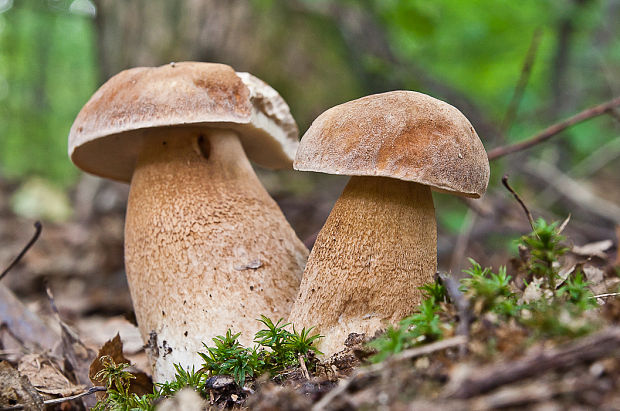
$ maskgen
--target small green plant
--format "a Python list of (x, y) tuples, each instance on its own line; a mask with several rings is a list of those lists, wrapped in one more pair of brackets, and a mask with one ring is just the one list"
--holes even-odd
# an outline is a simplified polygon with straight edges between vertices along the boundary
[(216, 347), (209, 347), (205, 343), (206, 353), (199, 352), (200, 357), (204, 360), (203, 369), (213, 375), (231, 375), (239, 385), (243, 385), (247, 376), (252, 377), (259, 366), (258, 360), (254, 363), (255, 356), (251, 355), (250, 351), (241, 345), (238, 340), (240, 333), (235, 334), (229, 329), (225, 336), (218, 336), (212, 339)]
[(268, 327), (257, 332), (254, 340), (259, 345), (252, 348), (245, 348), (238, 341), (240, 334), (234, 334), (229, 329), (224, 336), (218, 336), (213, 339), (214, 347), (205, 346), (206, 352), (198, 353), (204, 362), (201, 370), (186, 370), (178, 364), (174, 364), (176, 372), (174, 379), (170, 381), (156, 384), (153, 393), (141, 396), (130, 393), (130, 380), (136, 377), (127, 370), (130, 364), (116, 364), (112, 358), (106, 356), (101, 359), (103, 369), (94, 377), (104, 381), (107, 389), (106, 398), (98, 402), (93, 409), (99, 411), (154, 410), (155, 399), (169, 397), (186, 387), (191, 387), (201, 395), (206, 396), (205, 385), (208, 375), (231, 375), (237, 384), (243, 386), (247, 379), (267, 372), (277, 372), (298, 364), (299, 356), (306, 357), (310, 352), (321, 353), (312, 344), (322, 336), (317, 334), (311, 335), (312, 328), (307, 330), (304, 328), (298, 333), (293, 326), (293, 332), (286, 331), (282, 318), (275, 323), (264, 315), (259, 321)]
[(311, 331), (315, 328), (311, 327), (308, 329), (303, 328), (298, 334), (293, 324), (293, 333), (289, 335), (288, 340), (285, 345), (287, 349), (299, 355), (306, 356), (311, 352), (318, 354), (323, 354), (313, 345), (312, 345), (314, 341), (323, 337), (317, 334), (311, 335)]
[(446, 290), (444, 286), (437, 282), (433, 282), (435, 283), (426, 284), (418, 288), (424, 293), (424, 298), (431, 299), (437, 304), (446, 300)]
[(103, 381), (107, 389), (106, 396), (103, 400), (97, 402), (93, 410), (98, 411), (115, 410), (131, 410), (136, 409), (149, 411), (154, 409), (152, 403), (155, 397), (145, 396), (141, 397), (130, 392), (130, 381), (136, 377), (127, 370), (130, 365), (126, 363), (116, 364), (114, 360), (109, 356), (102, 356), (100, 360), (103, 367), (99, 372), (95, 374), (95, 379)]
[(575, 306), (579, 311), (583, 311), (597, 307), (597, 304), (593, 294), (588, 288), (589, 282), (584, 280), (582, 272), (578, 270), (573, 277), (567, 279), (565, 283), (557, 289), (556, 296), (560, 298), (565, 297), (567, 302)]
[(514, 315), (516, 308), (516, 298), (510, 287), (510, 281), (511, 277), (507, 275), (505, 267), (500, 267), (497, 274), (492, 272), (490, 268), (483, 268), (474, 259), (469, 259), (471, 265), (470, 269), (463, 271), (470, 276), (461, 280), (461, 290), (477, 305), (478, 311), (482, 312), (487, 311), (492, 311), (498, 314), (509, 315)]
[(520, 318), (520, 322), (532, 330), (536, 336), (553, 337), (568, 337), (572, 338), (585, 335), (595, 330), (598, 324), (582, 316), (583, 311), (573, 304), (564, 304), (557, 301), (551, 302), (541, 299), (523, 309)]
[(202, 392), (204, 389), (205, 378), (203, 369), (196, 371), (193, 366), (191, 370), (186, 370), (179, 364), (174, 364), (176, 372), (174, 380), (163, 383), (157, 383), (156, 385), (158, 389), (157, 394), (160, 396), (171, 396), (175, 393), (186, 387), (190, 387), (198, 392)]
[(547, 288), (551, 290), (555, 290), (558, 277), (558, 269), (555, 264), (561, 256), (569, 249), (561, 244), (566, 238), (560, 234), (558, 228), (558, 222), (548, 224), (544, 219), (540, 218), (534, 224), (534, 228), (532, 232), (520, 238), (520, 244), (524, 246), (529, 251), (530, 257), (527, 266), (528, 273), (534, 277), (543, 279)]
[(285, 329), (289, 324), (280, 319), (275, 323), (264, 315), (258, 321), (267, 327), (256, 333), (254, 340), (258, 345), (252, 348), (245, 348), (238, 341), (239, 334), (234, 334), (229, 330), (225, 336), (219, 336), (213, 339), (215, 347), (205, 346), (207, 353), (197, 353), (204, 359), (204, 369), (211, 375), (231, 375), (239, 385), (243, 386), (247, 377), (253, 377), (267, 372), (272, 373), (277, 373), (287, 368), (298, 364), (299, 356), (306, 357), (310, 352), (321, 353), (312, 344), (322, 336), (317, 334), (311, 335), (312, 328), (307, 330), (303, 328), (301, 332), (297, 332), (294, 327), (292, 332)]
[(394, 354), (423, 343), (431, 342), (442, 338), (443, 332), (440, 326), (440, 319), (437, 313), (439, 308), (433, 298), (428, 298), (421, 303), (418, 308), (418, 312), (401, 320), (398, 327), (389, 327), (385, 334), (370, 342), (369, 345), (377, 350), (377, 354), (370, 358), (374, 362), (379, 362)]

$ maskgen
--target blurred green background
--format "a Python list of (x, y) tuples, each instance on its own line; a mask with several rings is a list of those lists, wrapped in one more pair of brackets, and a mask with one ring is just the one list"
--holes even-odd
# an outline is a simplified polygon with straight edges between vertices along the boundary
[[(66, 157), (66, 138), (76, 113), (102, 82), (124, 68), (186, 60), (222, 62), (265, 79), (285, 97), (303, 133), (317, 115), (333, 105), (365, 95), (395, 89), (410, 89), (427, 93), (455, 105), (470, 118), (487, 149), (523, 139), (570, 115), (620, 95), (620, 0), (435, 0), (289, 1), (281, 0), (227, 1), (109, 0), (0, 0), (0, 178), (15, 183), (38, 181), (66, 191), (74, 186), (81, 174)], [(504, 172), (510, 172), (514, 182), (531, 204), (559, 219), (573, 211), (584, 232), (596, 233), (594, 227), (603, 227), (602, 236), (620, 222), (612, 207), (606, 215), (605, 204), (620, 204), (617, 186), (620, 182), (618, 162), (620, 155), (619, 122), (608, 114), (578, 125), (540, 146), (492, 163), (492, 180), (486, 206), (496, 209), (513, 205), (497, 183)], [(262, 179), (293, 221), (296, 214), (286, 209), (300, 206), (300, 202), (326, 203), (327, 213), (343, 184), (342, 179), (261, 172)], [(553, 187), (555, 179), (532, 165), (542, 164), (582, 185), (605, 202), (601, 213), (567, 196), (566, 187)], [(441, 194), (438, 204), (440, 229), (456, 235), (466, 226), (467, 208), (458, 200)], [(322, 222), (323, 212), (312, 227), (295, 228), (309, 236)], [(336, 186), (326, 199), (317, 194), (318, 188)]]

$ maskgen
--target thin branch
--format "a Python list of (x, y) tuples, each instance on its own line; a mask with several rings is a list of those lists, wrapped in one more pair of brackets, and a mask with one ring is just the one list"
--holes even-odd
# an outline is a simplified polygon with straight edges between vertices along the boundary
[(500, 158), (509, 154), (527, 149), (543, 142), (570, 127), (587, 120), (605, 114), (609, 114), (613, 108), (620, 105), (620, 96), (609, 101), (587, 109), (571, 117), (553, 125), (547, 128), (541, 132), (527, 139), (514, 144), (498, 147), (493, 149), (488, 152), (488, 157), (490, 161)]
[(534, 222), (533, 218), (531, 213), (525, 204), (520, 197), (509, 184), (508, 181), (508, 175), (504, 175), (502, 178), (502, 183), (510, 192), (521, 206), (523, 209), (527, 217), (531, 227), (533, 231), (535, 231)]
[[(456, 335), (462, 336), (469, 340), (470, 334), (470, 328), (473, 318), (468, 299), (459, 288), (458, 282), (451, 276), (445, 273), (439, 273), (439, 277), (446, 290), (451, 301), (457, 309), (459, 320), (456, 330)], [(460, 354), (462, 355), (466, 354), (467, 346), (464, 344), (460, 346)]]
[(425, 355), (431, 354), (435, 352), (458, 346), (467, 342), (466, 338), (462, 336), (456, 336), (454, 337), (426, 345), (406, 350), (393, 356), (382, 362), (359, 370), (347, 380), (341, 382), (338, 386), (328, 393), (319, 401), (312, 406), (312, 411), (318, 411), (326, 409), (327, 405), (329, 404), (339, 396), (349, 389), (349, 387), (361, 377), (365, 377), (378, 372), (387, 366), (400, 361), (406, 360)]
[(617, 293), (611, 293), (595, 295), (590, 298), (596, 299), (597, 298), (602, 298), (616, 296), (620, 296), (620, 292), (615, 292)]
[[(71, 396), (54, 399), (47, 400), (43, 402), (46, 405), (53, 405), (75, 400), (92, 394), (98, 392), (107, 391), (107, 388), (102, 386), (95, 386), (82, 393)], [(0, 411), (5, 411), (20, 410), (25, 409), (25, 405), (17, 405), (0, 408)]]
[(298, 357), (298, 361), (303, 374), (307, 381), (308, 380), (310, 379), (310, 376), (307, 368), (305, 362), (304, 356), (300, 354)]
[(620, 351), (620, 327), (611, 327), (598, 333), (554, 349), (544, 349), (514, 361), (502, 362), (482, 368), (473, 368), (471, 374), (460, 378), (452, 382), (446, 390), (447, 398), (470, 398), (505, 385), (511, 384), (547, 372), (576, 365), (581, 363), (594, 361), (603, 358), (618, 355)]
[(503, 120), (501, 127), (502, 133), (506, 133), (510, 128), (516, 116), (521, 99), (530, 77), (532, 69), (538, 50), (542, 36), (542, 28), (538, 27), (534, 32), (524, 60), (520, 76), (515, 88), (514, 92)]
[(17, 256), (12, 262), (0, 275), (0, 280), (21, 260), (26, 253), (32, 246), (36, 242), (40, 235), (42, 230), (42, 224), (37, 220), (34, 224), (35, 229), (35, 233), (31, 239)]
[(595, 215), (614, 222), (620, 225), (620, 206), (610, 201), (598, 196), (584, 185), (572, 179), (553, 166), (547, 163), (530, 161), (527, 164), (526, 172), (541, 179), (563, 197), (569, 200), (584, 210)]

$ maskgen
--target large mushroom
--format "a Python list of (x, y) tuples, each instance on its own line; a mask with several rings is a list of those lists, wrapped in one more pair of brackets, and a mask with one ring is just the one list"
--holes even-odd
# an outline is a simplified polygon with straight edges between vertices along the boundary
[(295, 234), (277, 205), (258, 180), (247, 157), (267, 168), (289, 168), (297, 146), (297, 127), (284, 100), (271, 87), (247, 73), (237, 73), (227, 65), (185, 62), (154, 68), (136, 68), (121, 72), (103, 85), (78, 114), (69, 134), (69, 154), (75, 164), (87, 172), (115, 180), (131, 183), (125, 227), (125, 265), (133, 303), (142, 336), (149, 348), (156, 382), (170, 379), (174, 374), (173, 363), (180, 363), (183, 367), (200, 366), (199, 350), (215, 336), (223, 334), (229, 328), (241, 333), (241, 343), (249, 344), (260, 325), (255, 319), (262, 314), (275, 318), (287, 317), (297, 292), (308, 251)]
[(318, 343), (320, 348), (327, 356), (340, 350), (350, 332), (371, 334), (390, 323), (395, 323), (412, 312), (421, 299), (419, 287), (432, 281), (437, 267), (436, 224), (431, 189), (477, 199), (485, 192), (489, 176), (488, 158), (480, 140), (470, 123), (461, 112), (449, 104), (420, 93), (409, 91), (395, 91), (361, 98), (329, 109), (315, 120), (300, 142), (294, 165), (297, 170), (352, 176), (318, 236), (305, 269), (299, 293), (288, 320), (299, 327), (317, 326), (316, 331), (326, 337)]

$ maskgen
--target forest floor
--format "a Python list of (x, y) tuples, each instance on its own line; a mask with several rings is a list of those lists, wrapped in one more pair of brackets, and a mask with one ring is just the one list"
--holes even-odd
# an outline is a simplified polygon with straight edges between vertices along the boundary
[[(512, 279), (502, 282), (501, 273), (479, 272), (478, 280), (465, 287), (447, 275), (437, 276), (444, 291), (432, 297), (432, 311), (428, 321), (418, 318), (389, 331), (387, 337), (350, 335), (342, 352), (321, 361), (309, 354), (302, 366), (293, 366), (275, 375), (249, 379), (242, 387), (229, 376), (212, 376), (201, 383), (202, 399), (184, 391), (173, 400), (156, 400), (160, 409), (218, 409), (223, 407), (264, 410), (439, 409), (620, 409), (620, 264), (616, 239), (603, 238), (580, 247), (569, 246), (560, 259), (558, 283), (551, 289), (529, 274), (532, 250), (504, 263)], [(69, 402), (65, 398), (89, 392), (93, 370), (102, 354), (125, 359), (134, 365), (128, 370), (140, 377), (131, 389), (138, 394), (153, 392), (148, 377), (138, 371), (148, 371), (148, 362), (132, 313), (131, 302), (123, 274), (122, 241), (125, 192), (104, 187), (97, 192), (101, 209), (80, 214), (67, 224), (44, 224), (42, 235), (0, 282), (0, 409), (81, 409), (93, 406), (102, 393), (91, 393)], [(7, 200), (15, 187), (0, 180), (0, 269), (4, 270), (34, 235), (31, 221), (12, 214)], [(430, 328), (420, 334), (421, 324)]]

